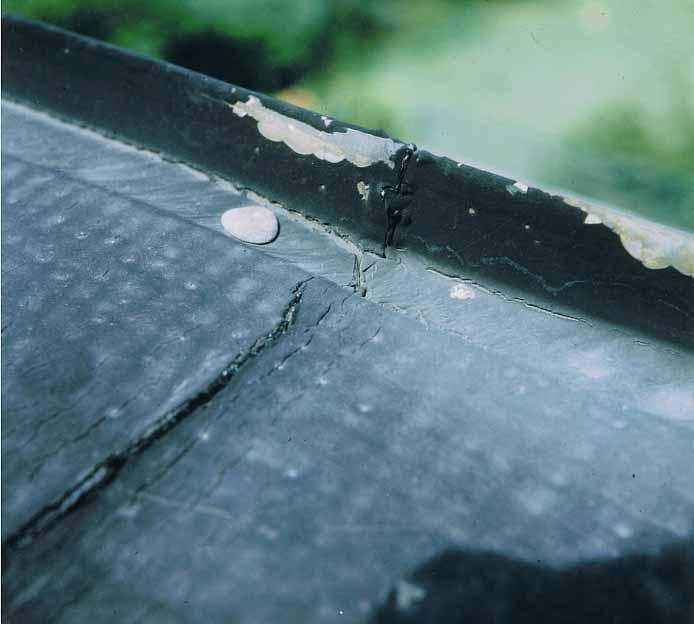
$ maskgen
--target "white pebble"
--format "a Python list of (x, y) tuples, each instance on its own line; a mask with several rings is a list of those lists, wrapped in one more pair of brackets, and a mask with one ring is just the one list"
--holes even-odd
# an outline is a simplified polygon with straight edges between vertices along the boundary
[(232, 236), (242, 241), (255, 244), (266, 244), (272, 242), (277, 236), (279, 232), (279, 223), (277, 217), (270, 209), (259, 206), (244, 206), (228, 210), (222, 215), (221, 222), (225, 231)]

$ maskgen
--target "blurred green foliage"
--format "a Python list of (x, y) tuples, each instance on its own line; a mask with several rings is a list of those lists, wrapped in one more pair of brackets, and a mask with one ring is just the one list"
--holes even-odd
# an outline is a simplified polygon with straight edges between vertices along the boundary
[(316, 0), (288, 3), (281, 0), (235, 0), (231, 2), (220, 0), (149, 0), (145, 2), (132, 0), (5, 0), (5, 9), (52, 22), (71, 26), (82, 33), (102, 38), (147, 54), (161, 55), (167, 42), (175, 37), (200, 31), (211, 30), (246, 39), (256, 39), (266, 44), (272, 51), (274, 60), (281, 63), (301, 55), (306, 41), (316, 37), (324, 27), (329, 4)]
[(166, 49), (175, 39), (201, 33), (216, 33), (241, 41), (253, 41), (265, 48), (270, 59), (275, 65), (302, 64), (315, 64), (314, 54), (327, 44), (332, 48), (337, 37), (371, 34), (377, 30), (379, 18), (378, 2), (351, 0), (298, 0), (291, 2), (283, 0), (150, 0), (143, 2), (136, 0), (5, 0), (4, 9), (67, 27), (83, 34), (103, 39), (148, 55), (165, 56)]
[[(694, 107), (687, 106), (682, 93), (671, 96), (672, 111), (663, 118), (646, 112), (627, 102), (602, 108), (580, 124), (563, 139), (565, 153), (574, 155), (570, 160), (566, 157), (558, 161), (565, 166), (561, 176), (567, 185), (578, 188), (609, 188), (616, 203), (629, 206), (638, 198), (638, 211), (656, 220), (661, 219), (694, 232)], [(585, 165), (591, 163), (599, 163), (599, 167)]]
[(234, 82), (367, 127), (379, 128), (438, 152), (536, 182), (595, 197), (694, 231), (694, 18), (690, 0), (562, 0), (298, 0), (5, 0), (3, 9), (47, 21)]

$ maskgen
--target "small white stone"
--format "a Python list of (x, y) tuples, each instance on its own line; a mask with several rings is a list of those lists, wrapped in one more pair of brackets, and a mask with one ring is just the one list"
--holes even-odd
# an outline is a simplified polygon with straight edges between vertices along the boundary
[(279, 232), (279, 223), (277, 217), (270, 209), (260, 206), (244, 206), (228, 210), (221, 216), (221, 222), (225, 231), (232, 236), (242, 241), (255, 244), (266, 244), (272, 242), (277, 236)]

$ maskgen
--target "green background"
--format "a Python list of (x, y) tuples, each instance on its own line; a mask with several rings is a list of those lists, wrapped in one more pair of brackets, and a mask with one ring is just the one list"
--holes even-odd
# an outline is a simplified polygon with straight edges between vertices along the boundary
[(3, 10), (42, 19), (151, 55), (156, 56), (351, 122), (383, 130), (434, 152), (544, 186), (588, 196), (694, 232), (694, 3), (690, 0), (495, 0), (358, 1), (348, 0), (193, 0), (136, 2), (132, 0), (5, 0)]

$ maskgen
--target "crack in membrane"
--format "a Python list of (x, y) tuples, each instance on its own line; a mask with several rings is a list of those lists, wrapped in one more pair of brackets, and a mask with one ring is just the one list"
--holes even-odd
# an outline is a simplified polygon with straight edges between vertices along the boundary
[(70, 487), (61, 495), (37, 512), (21, 527), (6, 539), (2, 546), (3, 555), (27, 545), (85, 502), (89, 495), (109, 485), (118, 475), (128, 461), (142, 453), (219, 394), (248, 362), (262, 354), (265, 350), (273, 346), (280, 337), (294, 324), (306, 284), (314, 278), (311, 276), (295, 285), (292, 291), (292, 298), (282, 312), (281, 319), (270, 331), (256, 339), (248, 350), (236, 355), (207, 387), (183, 403), (177, 408), (160, 417), (144, 432), (123, 449), (112, 454), (88, 470)]

